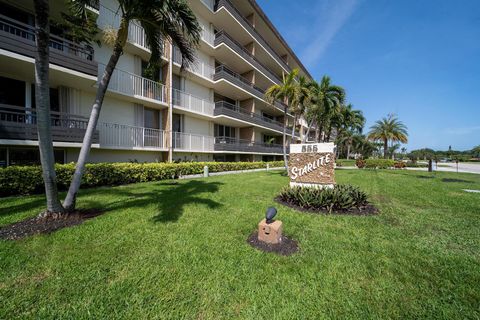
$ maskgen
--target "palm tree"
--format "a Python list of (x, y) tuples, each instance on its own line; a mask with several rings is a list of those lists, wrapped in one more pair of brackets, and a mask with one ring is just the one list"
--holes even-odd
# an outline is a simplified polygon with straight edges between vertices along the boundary
[[(120, 25), (116, 35), (111, 56), (99, 83), (95, 100), (93, 105), (85, 135), (79, 155), (74, 175), (63, 206), (69, 211), (75, 208), (76, 197), (78, 192), (88, 156), (90, 151), (93, 137), (99, 117), (105, 94), (113, 72), (122, 53), (127, 41), (129, 25), (134, 20), (138, 21), (145, 31), (146, 41), (151, 51), (150, 66), (158, 66), (161, 60), (162, 39), (170, 39), (180, 50), (182, 57), (182, 68), (186, 67), (195, 61), (195, 51), (199, 44), (202, 29), (193, 12), (185, 0), (118, 0), (119, 5), (118, 10), (120, 17)], [(95, 0), (77, 0), (72, 3), (77, 5), (78, 11), (84, 11), (86, 5), (91, 6)]]
[(286, 75), (284, 73), (283, 76), (282, 83), (274, 85), (268, 88), (265, 94), (265, 98), (269, 103), (273, 104), (277, 100), (284, 101), (284, 117), (283, 140), (283, 154), (285, 167), (288, 172), (288, 165), (286, 148), (287, 144), (286, 134), (287, 122), (287, 117), (290, 106), (297, 106), (299, 99), (299, 93), (298, 86), (296, 80), (299, 70), (297, 69), (293, 69), (292, 72)]
[(296, 125), (298, 120), (305, 115), (306, 108), (309, 103), (310, 93), (310, 81), (308, 81), (306, 77), (302, 76), (298, 76), (298, 81), (295, 86), (296, 86), (294, 92), (294, 96), (290, 105), (289, 111), (294, 117), (293, 125), (292, 130), (292, 140), (295, 136), (295, 131)]
[(49, 33), (49, 5), (48, 0), (34, 0), (35, 20), (35, 38), (37, 50), (35, 58), (35, 95), (38, 138), (40, 158), (45, 189), (47, 204), (46, 212), (42, 213), (42, 216), (62, 214), (64, 209), (58, 197), (56, 174), (54, 164), (55, 163), (51, 131), (50, 103), (49, 84), (49, 44), (50, 40)]
[(388, 116), (378, 121), (371, 127), (368, 135), (368, 139), (375, 141), (383, 141), (384, 158), (387, 158), (388, 152), (388, 141), (396, 142), (407, 143), (408, 139), (407, 127), (393, 114), (389, 114)]
[(311, 128), (316, 125), (321, 135), (325, 136), (325, 129), (329, 127), (332, 117), (339, 111), (341, 106), (344, 102), (345, 96), (345, 90), (339, 86), (332, 85), (329, 77), (325, 75), (322, 78), (320, 84), (312, 83), (310, 89), (312, 98), (310, 114), (310, 123), (307, 132), (307, 136)]

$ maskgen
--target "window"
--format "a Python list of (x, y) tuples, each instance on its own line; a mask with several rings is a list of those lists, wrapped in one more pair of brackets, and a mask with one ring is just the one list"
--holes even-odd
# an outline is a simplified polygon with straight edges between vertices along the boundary
[[(40, 157), (38, 149), (34, 148), (9, 148), (9, 165), (40, 165)], [(54, 155), (56, 163), (65, 163), (65, 159), (64, 150), (58, 149), (54, 149)]]
[(144, 108), (144, 128), (160, 129), (160, 111), (154, 109)]
[(183, 132), (183, 122), (184, 120), (183, 115), (179, 114), (173, 114), (172, 122), (173, 132)]
[(272, 144), (275, 143), (276, 139), (276, 137), (271, 135), (263, 135), (263, 142), (268, 144)]
[(262, 112), (262, 116), (269, 119), (274, 120), (275, 120), (275, 117), (271, 115), (264, 112)]
[(236, 136), (236, 128), (228, 126), (221, 125), (215, 124), (214, 131), (214, 135), (217, 137), (224, 137), (235, 138)]
[(7, 165), (7, 149), (5, 148), (0, 148), (0, 167), (6, 167)]
[(11, 106), (25, 107), (25, 82), (3, 77), (0, 77), (0, 104), (13, 105)]
[(149, 64), (149, 62), (142, 60), (142, 72), (141, 76), (148, 79), (159, 82), (160, 80), (160, 71), (158, 66), (153, 66)]
[[(59, 92), (57, 88), (50, 88), (50, 110), (56, 112), (60, 112), (59, 96)], [(36, 108), (35, 91), (35, 86), (33, 83), (31, 86), (31, 104), (32, 108)]]

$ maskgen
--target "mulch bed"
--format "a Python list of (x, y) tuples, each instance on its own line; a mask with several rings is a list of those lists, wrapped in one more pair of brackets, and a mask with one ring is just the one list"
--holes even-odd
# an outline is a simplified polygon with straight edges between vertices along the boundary
[(255, 231), (248, 237), (247, 242), (253, 247), (265, 252), (270, 252), (285, 256), (291, 255), (297, 252), (299, 249), (297, 241), (296, 241), (285, 236), (282, 236), (282, 241), (278, 244), (269, 244), (258, 240), (258, 231)]
[(280, 204), (302, 212), (320, 214), (352, 215), (364, 216), (371, 215), (375, 215), (379, 213), (379, 210), (372, 204), (368, 204), (365, 206), (350, 209), (346, 210), (334, 210), (331, 212), (325, 209), (305, 208), (300, 206), (293, 203), (287, 202), (280, 198), (281, 197), (277, 197), (273, 200)]
[(61, 229), (78, 225), (82, 223), (86, 220), (91, 219), (104, 213), (101, 211), (92, 209), (90, 210), (81, 210), (73, 212), (57, 218), (41, 218), (37, 217), (29, 218), (19, 222), (0, 228), (0, 238), (8, 240), (17, 240), (38, 234), (48, 234)]

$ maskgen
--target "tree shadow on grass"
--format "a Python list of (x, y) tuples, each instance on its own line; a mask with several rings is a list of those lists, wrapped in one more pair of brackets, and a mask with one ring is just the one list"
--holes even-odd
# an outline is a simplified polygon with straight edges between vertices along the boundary
[(160, 222), (164, 223), (171, 222), (176, 222), (184, 212), (184, 207), (189, 204), (201, 204), (206, 206), (210, 209), (216, 209), (223, 205), (207, 197), (202, 197), (202, 194), (210, 194), (215, 193), (219, 190), (219, 186), (223, 184), (219, 182), (208, 182), (201, 180), (191, 180), (185, 183), (159, 183), (147, 186), (152, 191), (142, 192), (147, 187), (142, 185), (136, 190), (134, 185), (128, 186), (128, 189), (123, 187), (111, 188), (102, 188), (92, 191), (83, 193), (86, 196), (91, 193), (95, 193), (104, 196), (117, 198), (114, 202), (103, 203), (86, 199), (79, 199), (78, 204), (85, 208), (94, 208), (101, 209), (108, 212), (119, 210), (134, 208), (141, 209), (154, 204), (157, 206), (156, 215), (151, 219), (155, 222)]
[[(16, 214), (21, 213), (32, 210), (36, 208), (42, 208), (42, 205), (45, 205), (45, 199), (42, 197), (36, 197), (36, 198), (14, 205), (4, 207), (0, 208), (0, 216), (7, 216)], [(4, 201), (8, 201), (8, 197), (7, 199), (1, 199)]]

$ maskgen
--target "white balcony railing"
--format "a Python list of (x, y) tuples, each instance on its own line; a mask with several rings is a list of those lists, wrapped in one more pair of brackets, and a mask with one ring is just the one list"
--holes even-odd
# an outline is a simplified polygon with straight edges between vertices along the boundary
[[(213, 79), (213, 76), (215, 72), (215, 67), (203, 61), (198, 60), (194, 62), (192, 66), (188, 68), (189, 71), (196, 74), (209, 79)], [(180, 51), (177, 46), (173, 46), (173, 62), (179, 65), (181, 65), (182, 61), (182, 59)]]
[(213, 136), (207, 136), (192, 134), (185, 133), (175, 132), (172, 137), (173, 146), (174, 150), (182, 151), (203, 152), (209, 152), (214, 151), (214, 144), (215, 140)]
[[(147, 99), (155, 100), (160, 102), (167, 103), (167, 91), (165, 85), (155, 81), (136, 75), (132, 73), (117, 69), (115, 69), (111, 78), (108, 89), (111, 91), (135, 97), (139, 97)], [(99, 78), (102, 77), (105, 70), (105, 65), (99, 63)]]
[(214, 116), (214, 110), (215, 106), (213, 102), (210, 102), (200, 98), (184, 92), (176, 89), (172, 89), (172, 101), (174, 106), (182, 108), (194, 112), (199, 113), (210, 116)]
[[(100, 28), (104, 30), (108, 28), (118, 29), (120, 25), (120, 17), (118, 13), (113, 10), (100, 4), (99, 15), (97, 23)], [(148, 51), (149, 51), (146, 41), (146, 37), (144, 29), (136, 22), (131, 22), (129, 25), (128, 41), (141, 47)]]
[(136, 148), (140, 149), (144, 148), (149, 149), (166, 149), (167, 144), (166, 143), (167, 135), (165, 131), (161, 130), (141, 127), (110, 123), (99, 123), (97, 129), (98, 127), (100, 138), (100, 147), (102, 147), (136, 149)]

